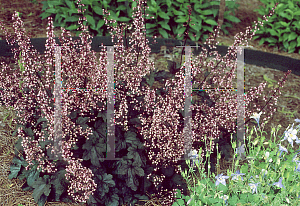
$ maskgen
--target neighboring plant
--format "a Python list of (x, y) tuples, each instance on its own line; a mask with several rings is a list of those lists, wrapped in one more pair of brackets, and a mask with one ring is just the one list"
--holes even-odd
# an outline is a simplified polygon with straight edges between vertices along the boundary
[[(135, 203), (141, 199), (146, 199), (141, 183), (143, 177), (148, 177), (144, 183), (146, 189), (161, 196), (165, 193), (172, 195), (163, 205), (170, 205), (175, 199), (173, 192), (183, 184), (175, 159), (181, 158), (184, 152), (183, 144), (183, 111), (184, 79), (184, 68), (180, 64), (171, 80), (165, 80), (169, 74), (159, 73), (160, 82), (165, 82), (165, 88), (154, 91), (150, 89), (158, 75), (154, 68), (154, 63), (149, 61), (150, 49), (147, 44), (146, 37), (140, 32), (144, 25), (140, 0), (137, 4), (137, 12), (134, 16), (136, 30), (132, 36), (134, 43), (130, 49), (115, 47), (114, 56), (116, 72), (116, 100), (115, 105), (116, 113), (116, 157), (123, 160), (112, 162), (103, 162), (100, 158), (105, 158), (105, 152), (110, 150), (109, 146), (106, 150), (106, 121), (105, 108), (106, 96), (105, 92), (107, 75), (105, 74), (107, 62), (105, 48), (100, 55), (100, 65), (96, 63), (94, 51), (90, 56), (90, 44), (86, 26), (81, 36), (81, 52), (75, 52), (75, 43), (66, 38), (65, 30), (63, 28), (62, 59), (63, 88), (103, 88), (99, 91), (70, 91), (62, 96), (63, 113), (62, 117), (63, 129), (62, 154), (65, 160), (50, 160), (51, 141), (54, 135), (53, 129), (54, 115), (53, 90), (54, 92), (53, 73), (54, 49), (55, 45), (51, 18), (49, 18), (49, 28), (46, 49), (47, 56), (43, 58), (35, 51), (24, 36), (23, 25), (16, 13), (12, 18), (18, 22), (14, 24), (20, 48), (14, 51), (16, 60), (21, 50), (20, 68), (23, 72), (4, 78), (1, 72), (0, 86), (9, 91), (1, 92), (2, 98), (7, 106), (13, 106), (18, 112), (17, 127), (14, 133), (19, 136), (9, 178), (28, 179), (22, 190), (33, 190), (33, 198), (42, 206), (47, 200), (88, 202), (90, 204), (118, 205), (126, 203)], [(225, 92), (207, 92), (216, 105), (210, 108), (206, 104), (192, 107), (198, 110), (192, 121), (194, 135), (193, 142), (201, 142), (208, 133), (211, 140), (219, 137), (221, 127), (233, 132), (236, 127), (236, 96), (223, 94)], [(206, 52), (192, 62), (192, 75), (196, 76), (204, 65), (213, 68), (201, 83), (200, 88), (210, 88), (206, 81), (208, 75), (212, 74), (211, 82), (219, 87), (232, 87), (232, 78), (234, 78), (234, 61), (227, 55), (221, 59), (218, 55), (216, 61), (206, 62), (207, 50), (203, 48)], [(271, 96), (264, 106), (257, 110), (272, 115), (273, 110), (271, 101), (278, 98), (277, 91), (284, 85), (282, 80)], [(254, 98), (260, 95), (265, 82), (256, 92), (250, 91), (245, 97), (247, 106)], [(234, 59), (237, 51), (233, 48), (243, 43), (240, 36), (228, 52)], [(117, 33), (118, 41), (117, 46), (122, 45), (123, 28), (112, 27)], [(233, 69), (223, 77), (224, 67), (222, 61)], [(191, 11), (189, 7), (186, 33), (188, 34)], [(209, 38), (206, 43), (214, 46), (215, 39)], [(24, 88), (22, 93), (18, 87), (21, 80)], [(246, 118), (250, 116), (254, 111), (247, 111)], [(213, 36), (215, 38), (219, 28), (217, 28)], [(8, 35), (6, 29), (1, 25), (5, 31), (7, 40)], [(204, 121), (202, 125), (198, 123), (199, 119)], [(103, 10), (107, 17), (109, 12)], [(140, 132), (137, 131), (137, 126), (141, 128)], [(269, 110), (264, 110), (268, 104)], [(83, 6), (79, 0), (79, 7)], [(84, 26), (80, 20), (79, 25)], [(7, 65), (2, 65), (5, 70)], [(151, 146), (157, 145), (158, 149)], [(111, 33), (113, 39), (115, 34)], [(216, 69), (220, 65), (221, 69)]]
[[(206, 176), (203, 171), (202, 165), (202, 161), (195, 155), (196, 151), (193, 151), (193, 160), (200, 172), (200, 176), (196, 176), (192, 169), (189, 165), (189, 171), (183, 171), (182, 174), (186, 180), (193, 183), (188, 187), (192, 194), (189, 196), (182, 195), (178, 189), (177, 194), (177, 201), (171, 206), (183, 206), (186, 202), (189, 206), (214, 205), (233, 205), (250, 203), (252, 205), (287, 205), (299, 205), (300, 191), (299, 193), (300, 183), (300, 163), (298, 154), (291, 148), (287, 148), (275, 143), (277, 133), (281, 125), (278, 125), (277, 130), (275, 135), (275, 128), (272, 128), (272, 135), (274, 135), (274, 142), (270, 139), (268, 142), (264, 142), (265, 137), (262, 133), (261, 127), (258, 127), (261, 135), (258, 136), (256, 127), (254, 127), (257, 138), (251, 139), (253, 132), (253, 127), (248, 138), (251, 145), (247, 150), (247, 157), (248, 163), (243, 164), (237, 171), (239, 163), (239, 158), (233, 162), (231, 170), (227, 170), (227, 176), (223, 176), (223, 173), (216, 176), (214, 174)], [(289, 144), (293, 147), (293, 139), (299, 145), (300, 141), (296, 135), (300, 128), (300, 124), (293, 129), (294, 124), (284, 132), (284, 139), (280, 141), (288, 140)], [(252, 116), (259, 123), (259, 114)], [(232, 141), (232, 148), (236, 149), (236, 143)], [(268, 144), (270, 147), (266, 149), (263, 145)], [(218, 165), (219, 163), (220, 155), (218, 152)], [(296, 122), (300, 122), (300, 119), (295, 119)], [(187, 160), (187, 164), (190, 165), (190, 160)], [(201, 148), (199, 154), (201, 154)]]
[[(184, 39), (178, 36), (178, 34), (182, 34), (185, 29), (182, 23), (186, 22), (188, 12), (187, 5), (191, 5), (193, 9), (190, 33), (188, 38), (194, 41), (205, 41), (208, 37), (209, 33), (213, 32), (213, 27), (219, 25), (217, 24), (218, 6), (221, 1), (195, 0), (178, 0), (174, 1), (170, 0), (162, 0), (156, 1), (152, 0), (147, 2), (148, 9), (146, 11), (147, 17), (145, 17), (148, 21), (146, 27), (147, 36), (157, 36), (159, 33), (164, 38), (169, 38), (171, 33), (179, 40)], [(86, 5), (82, 8), (87, 9), (84, 15), (87, 19), (87, 23), (90, 32), (97, 36), (108, 36), (110, 31), (105, 28), (104, 21), (104, 15), (101, 8), (103, 8), (110, 12), (109, 20), (115, 20), (119, 23), (124, 21), (128, 25), (133, 24), (133, 10), (137, 5), (136, 1), (128, 0), (121, 0), (113, 1), (109, 0), (105, 1), (91, 0), (82, 0), (82, 3)], [(50, 16), (54, 19), (54, 27), (62, 27), (77, 33), (76, 29), (78, 29), (80, 25), (76, 24), (80, 16), (77, 12), (74, 2), (67, 0), (50, 0), (42, 2), (43, 6), (42, 10), (45, 11), (39, 16), (44, 19)], [(229, 10), (224, 12), (224, 22), (221, 29), (225, 34), (228, 34), (227, 27), (232, 27), (232, 22), (237, 23), (241, 21), (234, 16), (235, 12), (239, 5), (234, 2), (236, 1), (226, 1), (226, 6)], [(232, 11), (233, 15), (228, 14)]]
[[(265, 8), (261, 7), (253, 11), (258, 11), (261, 15), (265, 15), (275, 4), (277, 2), (277, 6), (274, 12), (274, 15), (264, 22), (265, 27), (259, 27), (259, 30), (255, 34), (252, 40), (259, 39), (259, 45), (264, 44), (282, 49), (289, 53), (300, 53), (300, 0), (276, 0), (278, 1), (270, 0), (259, 0), (266, 5)], [(258, 21), (261, 21), (260, 17)]]

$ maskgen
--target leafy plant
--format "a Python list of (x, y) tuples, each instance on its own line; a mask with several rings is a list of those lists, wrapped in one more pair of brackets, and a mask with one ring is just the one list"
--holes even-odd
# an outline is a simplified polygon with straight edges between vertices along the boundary
[[(190, 4), (193, 8), (191, 25), (189, 37), (187, 37), (193, 41), (204, 41), (208, 38), (208, 34), (213, 31), (213, 27), (217, 25), (218, 10), (219, 1), (213, 1), (203, 0), (199, 1), (195, 0), (178, 0), (174, 1), (168, 0), (166, 1), (162, 0), (156, 1), (152, 0), (147, 2), (146, 19), (149, 20), (146, 26), (146, 35), (151, 37), (160, 34), (164, 38), (169, 38), (171, 34), (180, 40), (184, 38), (179, 36), (182, 34), (185, 29), (182, 23), (186, 23), (188, 11), (186, 6)], [(82, 15), (86, 18), (89, 31), (95, 35), (108, 36), (109, 31), (105, 29), (102, 7), (109, 10), (110, 14), (108, 20), (115, 20), (118, 22), (124, 22), (128, 25), (133, 24), (133, 10), (137, 5), (136, 1), (128, 0), (107, 1), (85, 0), (81, 0), (84, 5), (85, 13)], [(79, 18), (74, 2), (67, 0), (50, 0), (46, 1), (42, 1), (43, 5), (42, 11), (46, 11), (41, 14), (41, 18), (44, 19), (50, 16), (54, 18), (54, 27), (63, 27), (71, 31), (78, 33), (80, 33), (75, 30), (79, 28), (77, 22)], [(237, 23), (241, 21), (234, 16), (235, 10), (240, 6), (234, 2), (236, 1), (226, 1), (226, 6), (229, 10), (224, 12), (224, 23), (221, 28), (224, 33), (228, 35), (227, 27), (232, 27), (231, 21)], [(234, 15), (229, 15), (231, 11)]]
[[(275, 47), (280, 48), (289, 53), (293, 53), (295, 52), (300, 54), (300, 8), (300, 0), (294, 0), (262, 0), (260, 1), (266, 5), (265, 9), (260, 5), (260, 9), (254, 10), (259, 12), (262, 15), (266, 14), (265, 12), (269, 10), (270, 7), (273, 7), (276, 2), (277, 8), (273, 11), (274, 15), (265, 22), (265, 27), (260, 27), (253, 38), (253, 40), (260, 38), (259, 45), (264, 44)], [(260, 17), (258, 21), (261, 21)]]

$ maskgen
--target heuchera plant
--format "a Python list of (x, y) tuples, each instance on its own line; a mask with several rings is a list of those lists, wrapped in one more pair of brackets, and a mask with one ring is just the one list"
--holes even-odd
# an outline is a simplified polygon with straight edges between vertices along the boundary
[[(29, 39), (24, 37), (24, 29), (20, 29), (22, 23), (15, 13), (13, 20), (18, 19), (14, 26), (20, 48), (15, 50), (15, 60), (21, 52), (22, 74), (15, 74), (6, 78), (1, 73), (0, 80), (0, 87), (6, 88), (6, 92), (0, 92), (6, 106), (11, 106), (18, 111), (17, 130), (20, 138), (16, 145), (16, 153), (9, 178), (27, 179), (27, 186), (23, 189), (32, 190), (35, 201), (41, 205), (52, 198), (56, 201), (72, 201), (69, 196), (75, 201), (111, 205), (118, 205), (130, 202), (134, 204), (137, 199), (145, 199), (140, 185), (141, 177), (147, 177), (146, 185), (153, 181), (158, 196), (170, 194), (169, 200), (161, 204), (168, 205), (175, 201), (174, 192), (182, 182), (178, 178), (180, 171), (176, 164), (176, 159), (181, 158), (186, 150), (183, 146), (184, 142), (182, 112), (184, 106), (183, 101), (184, 93), (184, 66), (180, 67), (174, 79), (165, 81), (164, 91), (159, 97), (156, 91), (150, 90), (154, 80), (154, 63), (149, 60), (150, 49), (147, 44), (146, 38), (140, 30), (144, 28), (141, 7), (142, 2), (138, 0), (135, 22), (136, 31), (132, 35), (134, 42), (133, 46), (128, 50), (123, 50), (122, 43), (123, 28), (113, 27), (117, 34), (118, 40), (114, 55), (116, 69), (121, 72), (122, 76), (117, 75), (116, 90), (116, 130), (116, 151), (123, 159), (113, 163), (104, 161), (106, 149), (105, 137), (106, 133), (105, 103), (107, 98), (105, 91), (107, 75), (106, 71), (107, 59), (105, 49), (100, 55), (100, 64), (96, 63), (95, 53), (90, 51), (89, 35), (84, 32), (80, 34), (82, 46), (79, 53), (74, 49), (75, 43), (67, 39), (63, 28), (62, 40), (64, 40), (61, 50), (64, 88), (100, 88), (100, 91), (76, 91), (62, 92), (62, 117), (63, 127), (62, 154), (63, 160), (54, 160), (46, 157), (51, 156), (49, 149), (54, 137), (54, 109), (53, 94), (55, 82), (53, 82), (53, 66), (55, 46), (53, 35), (52, 19), (49, 17), (49, 30), (45, 58), (43, 58), (30, 48)], [(236, 95), (229, 95), (219, 91), (217, 92), (208, 92), (210, 96), (216, 103), (214, 108), (209, 108), (205, 105), (193, 106), (198, 111), (192, 120), (194, 142), (203, 140), (205, 134), (210, 133), (209, 138), (214, 139), (219, 137), (219, 127), (224, 126), (229, 131), (233, 131), (236, 127), (234, 119), (236, 115)], [(222, 87), (232, 87), (231, 81), (234, 76), (235, 67), (230, 55), (234, 57), (236, 53), (236, 46), (242, 43), (243, 38), (236, 36), (237, 40), (229, 50), (229, 54), (222, 58), (218, 54), (216, 60), (206, 63), (207, 56), (204, 52), (191, 63), (193, 77), (202, 72), (200, 67), (205, 66), (212, 68), (211, 72), (213, 83)], [(270, 113), (264, 109), (273, 99), (277, 100), (277, 92), (283, 85), (281, 81), (272, 96), (265, 105), (257, 110), (271, 115), (276, 110), (269, 106)], [(245, 97), (246, 106), (253, 100), (254, 95), (258, 97), (266, 83), (260, 85), (256, 92), (250, 91)], [(172, 177), (172, 185), (173, 189), (166, 192), (162, 183), (165, 177)], [(213, 45), (219, 26), (212, 37), (207, 40), (208, 45)], [(209, 112), (215, 115), (201, 117), (201, 111)], [(233, 68), (223, 78), (225, 66)], [(23, 80), (24, 93), (20, 92), (19, 83)], [(201, 88), (208, 87), (205, 82), (207, 75), (201, 83)], [(142, 83), (143, 77), (149, 75), (147, 81), (148, 85)], [(158, 168), (164, 168), (163, 176), (157, 173)], [(246, 115), (247, 119), (255, 111), (247, 111)], [(136, 132), (135, 125), (141, 126), (141, 132)], [(151, 166), (145, 163), (145, 152)], [(84, 31), (88, 29), (79, 21)], [(168, 166), (175, 166), (174, 172)], [(189, 28), (190, 17), (186, 28)], [(79, 0), (79, 7), (83, 6)], [(8, 67), (2, 64), (5, 70)], [(144, 101), (139, 98), (144, 96)], [(150, 146), (155, 144), (157, 148)], [(217, 70), (219, 65), (221, 69)]]
[[(146, 98), (147, 106), (159, 101), (161, 102), (155, 104), (154, 117), (150, 116), (148, 119), (142, 118), (143, 123), (142, 132), (144, 137), (151, 137), (147, 146), (151, 148), (150, 150), (149, 157), (155, 165), (164, 164), (170, 164), (182, 155), (182, 149), (185, 136), (183, 136), (182, 127), (183, 123), (179, 126), (176, 116), (182, 112), (182, 101), (175, 101), (181, 99), (184, 93), (182, 68), (180, 68), (180, 73), (175, 77), (178, 77), (177, 81), (172, 81), (172, 86), (176, 85), (175, 89), (167, 94), (165, 98), (158, 97), (155, 100), (155, 91), (150, 91)], [(236, 107), (236, 95), (231, 95), (227, 92), (218, 90), (214, 91), (207, 90), (209, 96), (215, 103), (215, 108), (210, 107), (205, 104), (190, 106), (196, 111), (191, 121), (193, 136), (192, 142), (194, 147), (196, 142), (204, 141), (205, 134), (211, 140), (218, 138), (220, 134), (220, 128), (226, 128), (229, 132), (233, 132), (237, 128), (236, 123)], [(245, 35), (236, 35), (236, 41), (229, 49), (228, 54), (221, 58), (215, 51), (216, 58), (208, 63), (205, 61), (207, 58), (207, 50), (203, 48), (206, 52), (206, 56), (203, 52), (191, 62), (193, 77), (206, 71), (201, 71), (202, 66), (211, 68), (210, 72), (201, 82), (193, 81), (193, 84), (201, 84), (196, 88), (215, 88), (206, 84), (212, 80), (213, 84), (223, 88), (233, 88), (232, 84), (232, 80), (235, 76), (235, 65), (230, 57), (235, 57), (237, 52), (234, 48), (239, 45), (244, 45), (243, 40), (251, 39), (254, 33), (250, 34), (250, 27), (248, 27)], [(251, 114), (257, 111), (266, 114), (264, 121), (270, 118), (273, 113), (277, 110), (272, 102), (274, 100), (276, 106), (278, 97), (277, 93), (280, 89), (275, 89), (268, 93), (273, 93), (268, 100), (264, 94), (263, 99), (266, 103), (265, 106), (253, 105), (254, 111), (246, 111), (245, 117), (249, 118), (245, 123), (249, 122)], [(259, 88), (251, 88), (245, 97), (245, 108), (262, 94), (263, 89), (266, 85), (266, 82), (260, 84)], [(218, 27), (213, 35), (208, 39), (205, 44), (214, 45), (219, 29)], [(278, 84), (281, 88), (291, 71), (288, 71)], [(214, 142), (210, 142), (204, 150), (209, 151), (214, 150)], [(184, 34), (188, 35), (190, 19), (188, 19), (187, 30)], [(165, 87), (170, 88), (170, 81), (166, 80)], [(231, 68), (230, 72), (224, 72), (225, 66)], [(165, 178), (161, 177), (157, 182), (161, 182)], [(189, 11), (189, 15), (191, 15), (191, 9), (188, 5)], [(201, 158), (204, 159), (204, 153), (201, 153)], [(179, 168), (175, 168), (176, 172), (181, 170)], [(211, 74), (211, 79), (206, 78)], [(214, 52), (210, 52), (211, 56)], [(156, 153), (151, 151), (157, 151)]]

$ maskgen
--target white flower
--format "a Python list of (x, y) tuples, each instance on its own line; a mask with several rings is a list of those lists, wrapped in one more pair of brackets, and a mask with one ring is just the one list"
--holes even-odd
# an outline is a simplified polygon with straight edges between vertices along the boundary
[[(269, 152), (266, 152), (265, 157), (265, 159), (268, 159), (269, 155)], [(271, 159), (270, 157), (269, 162), (272, 162), (272, 158)]]
[(222, 196), (221, 195), (221, 199), (225, 200), (224, 201), (228, 200), (228, 196), (226, 195)]
[(258, 115), (258, 113), (254, 113), (253, 116), (249, 117), (252, 118), (254, 118), (258, 124), (259, 127), (259, 120), (262, 113), (261, 111)]
[(254, 113), (253, 116), (252, 116), (249, 118), (259, 119), (261, 114), (263, 113), (261, 111), (258, 115), (258, 113)]
[(262, 170), (262, 174), (265, 175), (268, 173), (267, 170), (263, 169)]
[(296, 137), (297, 131), (298, 130), (294, 129), (293, 128), (294, 122), (292, 126), (292, 127), (285, 132), (285, 136), (283, 140), (280, 141), (283, 141), (287, 139), (288, 141), (292, 146), (293, 148), (293, 140), (298, 140), (298, 139), (297, 135)]
[(191, 152), (187, 155), (190, 156), (198, 156), (198, 154), (196, 150), (194, 150), (190, 151)]
[(269, 152), (266, 152), (266, 153), (265, 157), (268, 158), (269, 156)]

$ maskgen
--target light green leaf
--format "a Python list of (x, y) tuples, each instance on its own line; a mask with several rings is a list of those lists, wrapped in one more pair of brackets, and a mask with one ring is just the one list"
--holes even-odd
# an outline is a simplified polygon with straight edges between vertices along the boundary
[(155, 0), (151, 0), (151, 5), (154, 5), (152, 6), (157, 7), (156, 1)]
[(157, 26), (156, 24), (146, 24), (146, 28), (149, 29), (153, 28)]
[(237, 23), (241, 22), (240, 19), (237, 18), (237, 17), (230, 15), (226, 16), (228, 15), (224, 16), (224, 18), (232, 22)]
[(175, 8), (172, 8), (175, 15), (180, 16), (184, 16), (185, 14), (183, 12), (175, 10)]
[(279, 15), (289, 20), (293, 19), (292, 18), (292, 16), (290, 14), (286, 13), (283, 11), (279, 13)]
[(275, 30), (271, 29), (268, 28), (267, 31), (268, 31), (272, 34), (271, 35), (275, 36), (279, 36), (279, 35)]
[(265, 38), (263, 38), (259, 41), (259, 45), (261, 45), (265, 42)]
[(161, 18), (166, 19), (170, 19), (170, 18), (166, 13), (162, 12), (158, 12), (158, 14)]
[[(175, 30), (177, 30), (176, 34), (183, 34), (186, 29), (186, 27), (181, 26), (183, 25), (178, 25), (177, 29)], [(180, 27), (180, 28), (179, 29), (179, 27)]]
[(74, 2), (67, 0), (65, 0), (65, 1), (67, 5), (70, 9), (74, 9), (75, 7)]
[(280, 25), (281, 24), (286, 27), (287, 27), (291, 24), (289, 23), (285, 23), (287, 22), (280, 21)]
[(202, 10), (201, 13), (203, 15), (209, 15), (213, 14), (213, 11), (210, 9), (206, 10)]
[(171, 30), (171, 29), (169, 25), (166, 23), (168, 22), (162, 21), (157, 24), (159, 24), (165, 29), (169, 30), (170, 32)]
[(77, 22), (79, 19), (79, 17), (74, 16), (70, 16), (68, 17), (63, 21), (66, 22)]
[(216, 21), (212, 19), (207, 19), (205, 20), (204, 21), (204, 22), (211, 25), (216, 25), (214, 26), (218, 25)]
[(75, 30), (80, 27), (78, 26), (80, 25), (72, 25), (68, 27), (67, 26), (66, 30), (71, 30), (69, 31)]
[(93, 9), (95, 13), (99, 15), (103, 15), (103, 11), (102, 8), (98, 7), (99, 6), (94, 6)]
[(88, 5), (92, 5), (91, 1), (89, 0), (81, 0), (81, 4)]
[(93, 17), (89, 15), (85, 15), (88, 23), (91, 24), (92, 27), (95, 27), (95, 21)]
[(163, 37), (164, 38), (168, 38), (168, 33), (164, 30), (160, 28), (158, 28), (159, 32)]
[(189, 19), (186, 17), (182, 17), (174, 21), (177, 23), (183, 23), (187, 21)]
[(118, 20), (123, 22), (127, 22), (131, 20), (130, 18), (124, 17), (119, 17), (119, 19)]
[(289, 34), (288, 41), (290, 41), (296, 39), (298, 35), (294, 32), (293, 32)]
[(172, 3), (171, 0), (166, 0), (167, 6), (170, 7), (171, 7)]
[(295, 16), (299, 16), (300, 14), (300, 10), (297, 11), (292, 14)]
[(97, 26), (95, 30), (99, 30), (104, 24), (104, 20), (102, 19), (100, 19), (97, 24)]

